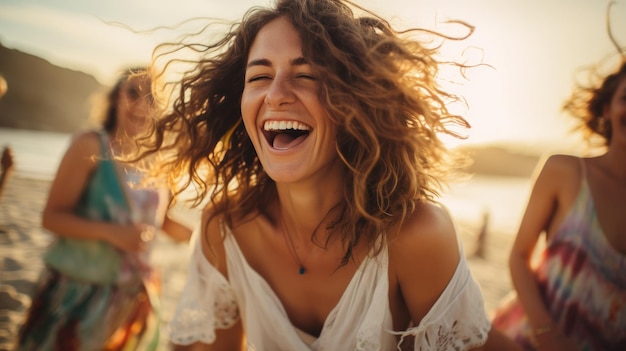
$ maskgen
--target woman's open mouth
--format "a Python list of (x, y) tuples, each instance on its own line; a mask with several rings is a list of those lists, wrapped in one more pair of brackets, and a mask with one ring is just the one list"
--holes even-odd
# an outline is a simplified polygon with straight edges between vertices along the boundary
[(286, 150), (295, 147), (304, 141), (310, 133), (311, 127), (305, 124), (295, 121), (274, 121), (270, 120), (265, 122), (263, 126), (263, 133), (269, 145), (278, 150)]

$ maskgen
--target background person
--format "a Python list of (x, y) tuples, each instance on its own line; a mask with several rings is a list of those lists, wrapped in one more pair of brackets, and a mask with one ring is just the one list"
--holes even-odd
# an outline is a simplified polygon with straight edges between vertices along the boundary
[(13, 152), (11, 147), (8, 145), (3, 148), (2, 154), (0, 160), (0, 196), (2, 196), (3, 191), (10, 176), (15, 167), (14, 160)]
[[(517, 299), (501, 308), (496, 314), (493, 324), (515, 340), (527, 350), (626, 350), (626, 250), (626, 146), (626, 63), (622, 62), (618, 69), (607, 76), (596, 86), (577, 88), (565, 105), (565, 109), (580, 121), (589, 138), (600, 137), (605, 141), (607, 151), (598, 156), (581, 158), (565, 155), (553, 155), (548, 158), (538, 174), (522, 221), (510, 255), (510, 268)], [(537, 241), (545, 233), (546, 247), (535, 266), (532, 261)]]
[(44, 256), (46, 266), (38, 282), (25, 321), (18, 334), (16, 350), (157, 350), (159, 322), (154, 312), (158, 302), (159, 280), (150, 264), (149, 256), (155, 231), (161, 227), (174, 238), (185, 241), (190, 232), (166, 215), (169, 197), (167, 190), (157, 184), (144, 184), (140, 165), (118, 162), (116, 158), (136, 151), (136, 141), (148, 128), (153, 101), (150, 78), (145, 68), (135, 68), (124, 71), (115, 85), (108, 94), (102, 129), (82, 132), (75, 135), (58, 168), (43, 214), (43, 227), (58, 236)]

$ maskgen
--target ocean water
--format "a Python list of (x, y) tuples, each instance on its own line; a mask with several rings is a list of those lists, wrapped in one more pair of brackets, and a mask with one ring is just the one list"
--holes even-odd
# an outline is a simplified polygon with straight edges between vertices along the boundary
[(532, 185), (531, 179), (523, 177), (509, 177), (482, 175), (475, 175), (464, 183), (451, 184), (449, 191), (444, 193), (441, 200), (448, 208), (458, 222), (474, 226), (482, 224), (484, 214), (488, 214), (488, 230), (514, 235), (518, 228), (526, 206)]
[(6, 128), (0, 128), (0, 149), (10, 145), (13, 152), (15, 167), (15, 175), (23, 177), (48, 180), (52, 179), (65, 152), (71, 140), (71, 134)]
[[(489, 213), (489, 229), (514, 234), (522, 217), (530, 189), (531, 184), (530, 179), (526, 178), (479, 175), (475, 175), (468, 180), (461, 183), (451, 184), (448, 190), (444, 192), (441, 200), (449, 209), (455, 219), (461, 223), (481, 223), (484, 213)], [(54, 176), (63, 155), (69, 145), (71, 138), (71, 134), (4, 128), (0, 128), (0, 148), (8, 145), (12, 148), (16, 165), (15, 174), (22, 177), (51, 180)]]

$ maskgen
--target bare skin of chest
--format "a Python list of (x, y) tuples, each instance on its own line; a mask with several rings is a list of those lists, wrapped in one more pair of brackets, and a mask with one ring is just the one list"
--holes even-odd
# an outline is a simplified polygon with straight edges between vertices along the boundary
[[(343, 251), (335, 247), (324, 248), (311, 243), (302, 244), (298, 242), (296, 249), (300, 258), (306, 269), (305, 273), (300, 274), (298, 265), (286, 244), (280, 233), (273, 231), (269, 225), (251, 222), (243, 225), (233, 231), (240, 247), (251, 267), (265, 279), (280, 300), (292, 324), (301, 330), (315, 336), (319, 336), (326, 318), (339, 302), (365, 255), (360, 253), (356, 259), (340, 267)], [(263, 252), (273, 252), (273, 255), (262, 255)], [(363, 248), (359, 252), (366, 252)]]

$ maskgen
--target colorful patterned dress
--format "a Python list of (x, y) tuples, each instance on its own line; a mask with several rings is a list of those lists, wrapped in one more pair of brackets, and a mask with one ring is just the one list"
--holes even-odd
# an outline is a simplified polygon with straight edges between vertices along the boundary
[[(60, 350), (67, 351), (90, 350), (156, 350), (159, 337), (158, 302), (159, 279), (149, 262), (150, 247), (140, 254), (123, 253), (111, 245), (101, 241), (57, 237), (44, 256), (46, 267), (39, 278), (25, 322), (21, 328), (16, 343), (15, 351), (31, 351)], [(100, 131), (102, 156), (79, 203), (77, 213), (88, 219), (124, 223), (138, 221), (159, 227), (166, 207), (158, 190), (133, 186), (140, 174), (133, 172), (122, 172), (119, 166), (111, 159), (108, 138), (104, 131)]]
[[(568, 215), (547, 246), (535, 271), (541, 294), (556, 325), (584, 351), (599, 351), (626, 350), (626, 255), (619, 252), (608, 242), (599, 224), (594, 204), (586, 178), (585, 178), (573, 207)], [(514, 300), (496, 312), (493, 324), (495, 328), (503, 331), (528, 350), (536, 349), (530, 325), (518, 300)]]

